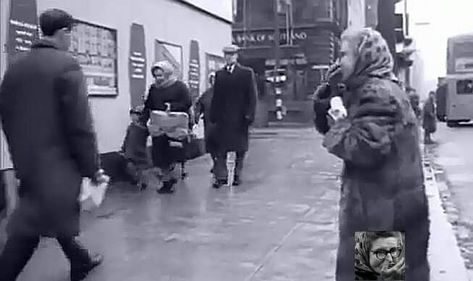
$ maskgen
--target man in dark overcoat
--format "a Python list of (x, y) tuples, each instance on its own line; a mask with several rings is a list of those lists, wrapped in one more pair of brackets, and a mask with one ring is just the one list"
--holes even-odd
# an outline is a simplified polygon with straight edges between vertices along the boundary
[(238, 46), (232, 45), (224, 48), (223, 52), (227, 65), (216, 73), (214, 89), (214, 94), (211, 105), (210, 114), (210, 121), (215, 124), (215, 134), (218, 150), (216, 161), (216, 166), (214, 170), (215, 180), (213, 187), (218, 188), (226, 184), (228, 175), (227, 171), (226, 160), (227, 152), (235, 152), (236, 154), (233, 184), (238, 185), (240, 184), (243, 162), (245, 155), (248, 150), (249, 136), (249, 126), (254, 122), (257, 98), (257, 92), (254, 72), (251, 68), (245, 67), (237, 63), (238, 53)]
[(18, 191), (19, 202), (10, 219), (7, 227), (8, 239), (0, 258), (0, 280), (5, 281), (14, 281), (23, 269), (37, 247), (41, 236), (56, 238), (71, 264), (71, 281), (83, 280), (91, 270), (101, 263), (102, 255), (92, 255), (74, 238), (79, 235), (80, 221), (80, 196), (82, 177), (90, 178), (94, 184), (100, 184), (100, 165), (95, 133), (88, 103), (83, 73), (77, 61), (67, 52), (71, 41), (71, 33), (75, 20), (67, 13), (61, 10), (54, 9), (43, 12), (39, 20), (43, 38), (34, 44), (31, 51), (13, 62), (6, 73), (0, 88), (0, 116), (16, 173), (20, 183)]

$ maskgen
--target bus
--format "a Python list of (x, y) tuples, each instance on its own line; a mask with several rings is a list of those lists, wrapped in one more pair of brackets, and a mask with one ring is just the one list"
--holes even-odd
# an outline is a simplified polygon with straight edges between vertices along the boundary
[(447, 44), (447, 75), (440, 84), (437, 93), (443, 95), (437, 98), (437, 108), (438, 112), (443, 113), (442, 116), (438, 116), (440, 120), (447, 122), (447, 126), (452, 127), (457, 125), (461, 122), (467, 122), (473, 119), (473, 33), (455, 36), (449, 38)]

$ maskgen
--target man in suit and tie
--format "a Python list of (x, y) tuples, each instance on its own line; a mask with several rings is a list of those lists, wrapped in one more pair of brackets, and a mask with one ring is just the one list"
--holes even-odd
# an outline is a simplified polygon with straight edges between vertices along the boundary
[(241, 174), (243, 167), (243, 162), (245, 155), (248, 150), (249, 134), (249, 126), (254, 122), (257, 98), (257, 91), (254, 73), (252, 69), (241, 65), (237, 62), (238, 54), (238, 46), (231, 45), (224, 48), (223, 50), (226, 63), (225, 67), (216, 73), (214, 89), (214, 95), (211, 103), (210, 116), (210, 121), (215, 124), (215, 134), (217, 145), (217, 151), (216, 163), (214, 171), (215, 180), (213, 184), (213, 188), (219, 188), (223, 185), (226, 185), (228, 176), (226, 161), (227, 152), (235, 152), (236, 154), (233, 184), (238, 186), (241, 182)]

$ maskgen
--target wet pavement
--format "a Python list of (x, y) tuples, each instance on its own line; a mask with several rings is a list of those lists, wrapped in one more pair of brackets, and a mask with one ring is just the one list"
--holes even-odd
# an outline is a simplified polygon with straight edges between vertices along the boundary
[[(339, 191), (338, 175), (342, 164), (335, 158), (327, 154), (321, 146), (321, 137), (312, 129), (279, 129), (275, 130), (258, 130), (252, 140), (241, 186), (216, 190), (210, 187), (210, 159), (205, 157), (188, 162), (189, 178), (178, 184), (176, 193), (172, 195), (160, 195), (151, 187), (141, 193), (130, 186), (116, 185), (111, 188), (102, 207), (91, 213), (84, 213), (82, 241), (89, 247), (105, 255), (105, 262), (86, 280), (109, 281), (223, 281), (253, 281), (333, 280), (337, 242), (337, 222)], [(51, 240), (44, 240), (18, 281), (67, 281), (68, 264), (56, 243)]]
[(443, 208), (445, 209), (449, 221), (453, 226), (460, 249), (470, 276), (470, 280), (473, 280), (473, 187), (473, 149), (470, 147), (473, 139), (473, 125), (466, 124), (459, 127), (449, 128), (443, 123), (438, 123), (438, 130), (434, 136), (438, 144), (426, 146), (425, 150), (427, 155), (434, 165), (435, 177), (437, 181)]

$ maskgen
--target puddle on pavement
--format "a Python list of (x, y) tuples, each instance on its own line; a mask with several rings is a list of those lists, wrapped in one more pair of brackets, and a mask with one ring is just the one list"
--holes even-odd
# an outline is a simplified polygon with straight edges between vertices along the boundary
[(457, 174), (449, 174), (448, 176), (448, 180), (455, 183), (473, 183), (473, 174), (469, 173), (461, 173)]
[(464, 163), (466, 162), (461, 159), (456, 157), (436, 157), (436, 161), (435, 159), (436, 164), (443, 166), (458, 166), (466, 164)]

